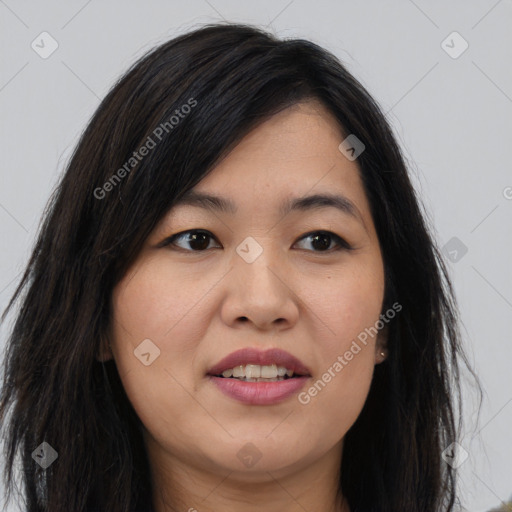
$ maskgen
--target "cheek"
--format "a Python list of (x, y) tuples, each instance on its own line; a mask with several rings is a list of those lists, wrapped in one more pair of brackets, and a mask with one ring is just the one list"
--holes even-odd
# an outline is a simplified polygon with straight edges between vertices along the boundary
[(308, 303), (319, 321), (317, 325), (317, 335), (313, 337), (319, 357), (319, 371), (308, 388), (299, 396), (299, 400), (314, 423), (325, 425), (336, 425), (336, 433), (341, 436), (352, 426), (361, 411), (369, 391), (374, 369), (374, 348), (377, 332), (375, 328), (381, 312), (384, 289), (384, 279), (383, 270), (378, 259), (342, 267), (328, 279), (317, 279), (315, 287), (309, 285)]
[[(196, 338), (197, 324), (190, 321), (191, 312), (201, 297), (205, 296), (212, 285), (207, 279), (196, 279), (189, 273), (177, 272), (175, 267), (165, 263), (165, 259), (155, 257), (137, 265), (127, 274), (114, 290), (112, 301), (114, 320), (113, 326), (116, 332), (115, 337), (121, 348), (131, 344), (133, 349), (143, 340), (148, 338), (168, 349), (172, 340), (172, 351), (180, 351), (187, 348), (180, 345), (187, 341), (191, 343)], [(187, 336), (178, 335), (186, 330)]]
[(307, 298), (307, 304), (315, 313), (323, 334), (324, 350), (331, 357), (348, 350), (353, 340), (363, 333), (370, 332), (367, 338), (368, 345), (375, 341), (374, 333), (371, 329), (378, 320), (381, 312), (384, 295), (384, 277), (383, 268), (379, 259), (375, 257), (367, 257), (350, 261), (336, 269), (329, 271), (329, 275), (319, 276), (311, 276), (306, 280), (302, 279), (303, 285), (301, 293)]
[(199, 341), (203, 335), (201, 330), (202, 326), (190, 313), (199, 298), (207, 292), (209, 283), (187, 283), (187, 276), (172, 275), (169, 269), (152, 260), (151, 265), (147, 263), (134, 266), (113, 291), (112, 300), (113, 319), (112, 326), (112, 345), (114, 349), (116, 365), (127, 395), (141, 420), (147, 426), (164, 421), (172, 410), (174, 415), (190, 407), (190, 396), (183, 390), (193, 388), (193, 377), (190, 371)]
[[(310, 426), (324, 431), (329, 439), (341, 439), (357, 419), (365, 403), (372, 380), (374, 368), (374, 351), (372, 342), (362, 343), (352, 336), (343, 333), (337, 339), (331, 338), (322, 340), (318, 350), (322, 355), (318, 373), (313, 376), (309, 385), (298, 396), (299, 402), (304, 408), (304, 417), (309, 418)], [(359, 329), (351, 326), (353, 332)]]

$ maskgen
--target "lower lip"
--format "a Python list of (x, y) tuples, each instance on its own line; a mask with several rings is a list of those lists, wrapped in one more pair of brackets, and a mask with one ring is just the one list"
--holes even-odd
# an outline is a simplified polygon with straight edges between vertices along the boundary
[(243, 403), (253, 405), (270, 405), (280, 402), (297, 393), (300, 389), (304, 387), (305, 383), (310, 377), (304, 376), (271, 382), (249, 382), (231, 378), (225, 378), (213, 376), (209, 376), (210, 380), (219, 388), (221, 392), (230, 397)]

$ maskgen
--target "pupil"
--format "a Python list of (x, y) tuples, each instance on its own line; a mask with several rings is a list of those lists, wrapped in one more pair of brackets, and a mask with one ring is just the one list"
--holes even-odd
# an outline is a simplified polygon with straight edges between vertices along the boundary
[[(312, 242), (313, 246), (317, 249), (328, 249), (330, 244), (330, 236), (326, 234), (322, 234), (318, 235), (314, 235)], [(315, 240), (318, 241), (319, 239), (323, 239), (324, 243), (322, 243), (317, 246), (315, 246)]]
[[(192, 248), (198, 250), (206, 249), (208, 246), (208, 236), (204, 233), (198, 233), (194, 234), (190, 234), (189, 237), (189, 241), (188, 241), (191, 247)], [(194, 246), (194, 243), (199, 244)]]

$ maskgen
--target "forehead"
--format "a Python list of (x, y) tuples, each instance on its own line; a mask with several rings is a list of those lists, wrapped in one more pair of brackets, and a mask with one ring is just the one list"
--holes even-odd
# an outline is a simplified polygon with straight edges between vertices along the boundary
[[(319, 194), (345, 197), (346, 212), (350, 213), (351, 204), (366, 224), (369, 220), (369, 207), (360, 176), (358, 162), (348, 160), (337, 148), (345, 137), (338, 122), (320, 103), (312, 101), (295, 105), (286, 109), (265, 121), (248, 134), (221, 162), (186, 195), (186, 200), (180, 204), (193, 204), (193, 192), (218, 196), (228, 199), (227, 204), (218, 205), (218, 210), (233, 214), (249, 207), (254, 214), (271, 210), (278, 211), (281, 215), (291, 210), (293, 199)], [(339, 206), (343, 207), (342, 201), (337, 200)]]
[(337, 147), (344, 137), (341, 127), (335, 118), (322, 104), (315, 100), (310, 100), (289, 107), (266, 120), (245, 136), (229, 155), (230, 160), (234, 161), (246, 157), (248, 153), (263, 160), (268, 159), (279, 161), (294, 159), (298, 160), (323, 156), (334, 155), (338, 156)]

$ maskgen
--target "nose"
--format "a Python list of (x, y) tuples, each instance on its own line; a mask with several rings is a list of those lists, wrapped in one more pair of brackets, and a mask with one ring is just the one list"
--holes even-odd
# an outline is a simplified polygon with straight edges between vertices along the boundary
[(286, 272), (283, 264), (279, 265), (276, 258), (272, 256), (269, 250), (264, 250), (258, 258), (251, 263), (247, 262), (236, 253), (233, 260), (233, 268), (227, 276), (227, 293), (222, 306), (221, 314), (223, 322), (231, 327), (239, 327), (243, 324), (248, 324), (261, 331), (289, 329), (296, 324), (299, 314), (299, 300), (294, 290), (293, 275), (290, 271)]

